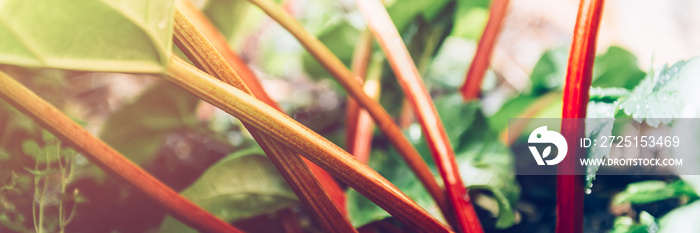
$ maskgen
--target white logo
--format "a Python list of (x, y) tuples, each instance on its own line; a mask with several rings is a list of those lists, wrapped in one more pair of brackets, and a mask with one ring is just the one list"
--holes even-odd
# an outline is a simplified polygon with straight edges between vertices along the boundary
[(529, 146), (529, 148), (538, 165), (547, 165), (555, 165), (561, 162), (565, 158), (568, 148), (567, 143), (565, 139), (560, 133), (553, 131), (548, 131), (546, 126), (542, 126), (534, 130), (530, 135), (528, 139), (528, 143), (544, 143), (553, 144), (557, 147), (558, 151), (557, 155), (553, 158), (548, 160), (542, 160), (550, 156), (551, 150), (551, 145), (545, 148), (541, 155), (535, 146)]

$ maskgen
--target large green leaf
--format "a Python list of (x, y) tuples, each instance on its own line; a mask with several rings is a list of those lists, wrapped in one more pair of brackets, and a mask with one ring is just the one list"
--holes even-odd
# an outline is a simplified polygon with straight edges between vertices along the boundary
[[(231, 154), (208, 169), (198, 180), (185, 190), (181, 192), (182, 195), (209, 212), (226, 221), (233, 221), (275, 211), (297, 203), (298, 199), (295, 194), (279, 174), (273, 164), (263, 155), (263, 151), (258, 147), (253, 147), (249, 149)], [(167, 218), (161, 227), (160, 232), (174, 233), (187, 232), (196, 232), (183, 224), (171, 218)]]
[[(498, 206), (483, 206), (493, 213), (497, 219), (496, 228), (507, 228), (515, 223), (515, 213), (514, 206), (518, 198), (520, 190), (513, 176), (509, 175), (508, 164), (508, 158), (510, 152), (498, 139), (498, 132), (489, 128), (485, 118), (476, 103), (464, 104), (460, 95), (452, 95), (436, 99), (435, 104), (441, 118), (446, 126), (447, 133), (455, 151), (461, 175), (467, 187), (472, 189), (487, 190), (493, 195), (483, 197), (495, 199)], [(390, 150), (386, 155), (375, 149), (370, 162), (370, 166), (378, 171), (420, 205), (436, 216), (440, 216), (439, 211), (430, 196), (396, 153)], [(348, 209), (352, 223), (357, 226), (390, 216), (388, 214), (365, 198), (353, 191), (348, 191)], [(430, 151), (422, 135), (419, 125), (409, 127), (407, 134), (430, 167), (435, 171), (435, 165), (430, 155)]]
[(103, 140), (136, 163), (146, 162), (154, 156), (167, 134), (197, 125), (194, 113), (198, 100), (195, 96), (172, 84), (163, 82), (157, 84), (148, 90), (133, 102), (124, 106), (109, 116), (102, 129), (100, 136)]
[(161, 72), (167, 64), (171, 48), (172, 20), (174, 9), (173, 0), (35, 0), (2, 0), (0, 6), (0, 63), (34, 67), (44, 67), (96, 71), (137, 72)]

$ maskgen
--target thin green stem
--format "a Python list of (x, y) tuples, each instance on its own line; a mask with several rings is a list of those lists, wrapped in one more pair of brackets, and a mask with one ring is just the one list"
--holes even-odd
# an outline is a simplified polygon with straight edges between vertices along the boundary
[(143, 192), (161, 205), (174, 217), (195, 229), (208, 232), (241, 232), (227, 223), (212, 215), (186, 199), (155, 178), (112, 148), (97, 138), (44, 100), (12, 78), (0, 71), (0, 97), (25, 114), (33, 119), (58, 138), (86, 156), (90, 161), (111, 175)]
[[(48, 177), (48, 173), (50, 168), (49, 165), (50, 163), (47, 162), (45, 165), (44, 181), (41, 192), (39, 202), (39, 215), (38, 220), (39, 228), (38, 233), (43, 233), (44, 231), (44, 226), (45, 204), (45, 196), (48, 189), (49, 180)], [(45, 153), (46, 162), (47, 161), (50, 161), (50, 156), (47, 150)]]

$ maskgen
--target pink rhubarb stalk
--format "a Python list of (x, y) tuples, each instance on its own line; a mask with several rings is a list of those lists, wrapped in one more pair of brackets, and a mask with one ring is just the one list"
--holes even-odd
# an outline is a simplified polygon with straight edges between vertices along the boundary
[[(581, 0), (577, 17), (569, 60), (565, 86), (563, 94), (563, 111), (562, 118), (585, 118), (587, 105), (589, 101), (589, 91), (591, 83), (596, 46), (597, 35), (603, 8), (604, 0)], [(585, 151), (573, 149), (559, 165), (559, 175), (557, 179), (557, 220), (556, 233), (579, 233), (583, 231), (583, 206), (584, 192), (583, 177), (579, 175), (569, 175), (582, 173), (582, 167), (577, 164), (579, 158), (585, 156)], [(567, 139), (569, 148), (577, 148), (576, 139), (584, 134), (584, 125), (582, 121), (570, 120), (562, 123), (561, 130), (562, 135)]]
[(398, 80), (420, 123), (444, 184), (447, 195), (447, 199), (454, 217), (451, 222), (455, 224), (457, 228), (463, 232), (483, 232), (482, 228), (464, 184), (460, 176), (454, 152), (448, 138), (442, 122), (439, 117), (427, 90), (424, 85), (421, 77), (404, 43), (383, 4), (378, 0), (357, 0), (358, 7), (367, 22), (370, 29), (387, 56), (390, 64), (397, 76)]

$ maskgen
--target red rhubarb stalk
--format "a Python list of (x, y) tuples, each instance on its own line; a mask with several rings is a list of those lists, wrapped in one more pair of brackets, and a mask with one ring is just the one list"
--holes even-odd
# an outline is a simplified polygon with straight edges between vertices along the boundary
[[(222, 55), (225, 60), (239, 76), (254, 96), (269, 105), (281, 112), (283, 111), (279, 106), (266, 92), (253, 71), (248, 66), (231, 48), (225, 38), (201, 12), (194, 5), (191, 1), (178, 1), (178, 8), (182, 14), (188, 18), (191, 22), (214, 47)], [(334, 178), (327, 172), (305, 158), (302, 158), (306, 164), (338, 207), (342, 213), (347, 214), (345, 203), (346, 199), (344, 192)], [(286, 1), (291, 4), (292, 1)]]
[(470, 66), (466, 76), (465, 82), (461, 88), (462, 95), (465, 101), (469, 101), (478, 98), (480, 94), (481, 85), (486, 72), (489, 67), (490, 61), (494, 47), (501, 30), (502, 22), (504, 20), (510, 0), (494, 0), (490, 8), (489, 19), (481, 38), (475, 55)]
[[(303, 203), (315, 216), (317, 221), (326, 232), (354, 232), (355, 230), (338, 207), (341, 206), (332, 199), (324, 190), (321, 184), (306, 164), (301, 156), (297, 155), (291, 150), (268, 136), (251, 127), (247, 122), (243, 120), (243, 124), (258, 143), (262, 149)], [(174, 36), (174, 42), (196, 66), (230, 85), (248, 93), (252, 94), (243, 81), (215, 48), (182, 12), (178, 10), (175, 15)]]
[(447, 199), (454, 217), (455, 227), (464, 232), (483, 232), (483, 230), (461, 178), (453, 150), (445, 130), (427, 90), (424, 85), (421, 77), (404, 43), (383, 4), (378, 0), (357, 0), (358, 7), (367, 22), (370, 29), (387, 56), (390, 64), (397, 76), (398, 80), (422, 127), (427, 141), (437, 165), (440, 174), (443, 180), (447, 195)]
[(277, 111), (248, 94), (234, 87), (208, 75), (176, 56), (172, 55), (167, 72), (164, 78), (239, 119), (264, 134), (269, 136), (320, 166), (373, 202), (403, 223), (419, 232), (453, 232), (440, 223), (387, 180), (366, 165), (359, 162), (354, 157), (331, 142), (287, 116)]
[(274, 0), (247, 0), (256, 5), (298, 39), (299, 41), (316, 60), (329, 71), (344, 88), (346, 92), (354, 98), (356, 102), (370, 113), (376, 125), (384, 134), (435, 200), (443, 213), (447, 212), (447, 204), (443, 190), (439, 186), (432, 173), (426, 163), (391, 117), (386, 111), (378, 102), (367, 95), (355, 76), (342, 62), (337, 56), (336, 56), (314, 36), (302, 27), (302, 25), (286, 12)]
[[(589, 101), (589, 90), (591, 83), (597, 37), (603, 6), (605, 0), (581, 0), (577, 17), (569, 60), (565, 86), (563, 94), (563, 111), (562, 118), (585, 118), (587, 105)], [(559, 165), (559, 175), (557, 179), (557, 220), (556, 233), (578, 233), (583, 231), (583, 203), (584, 193), (583, 176), (570, 174), (582, 174), (582, 167), (577, 164), (579, 158), (585, 156), (585, 151), (573, 149), (577, 147), (574, 140), (584, 134), (584, 126), (583, 121), (571, 120), (562, 122), (561, 133), (567, 139), (569, 148), (572, 148), (566, 158)]]

